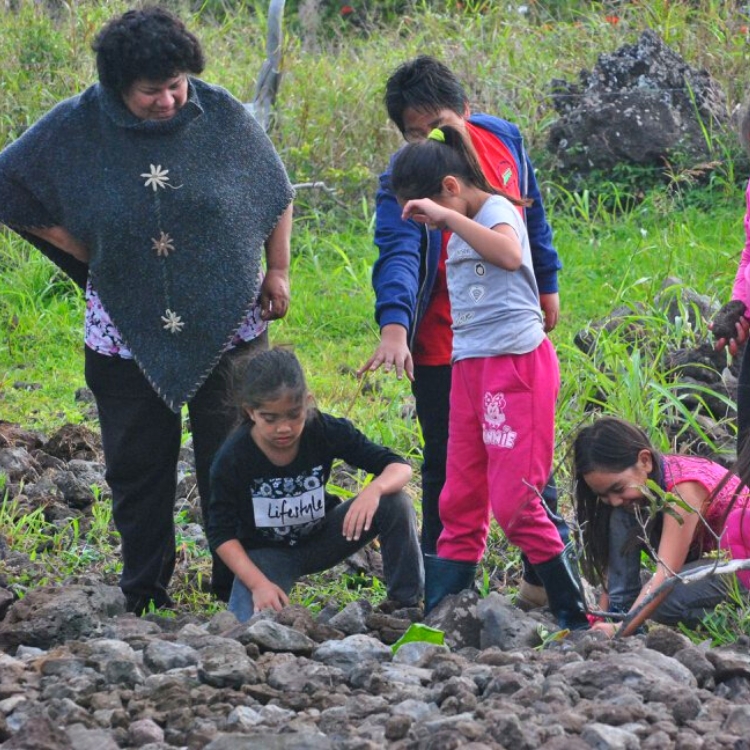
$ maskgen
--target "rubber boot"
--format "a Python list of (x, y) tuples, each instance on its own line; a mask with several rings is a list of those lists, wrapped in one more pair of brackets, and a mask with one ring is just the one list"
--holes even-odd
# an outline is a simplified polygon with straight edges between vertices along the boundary
[[(522, 610), (527, 611), (546, 606), (548, 602), (546, 592), (541, 581), (526, 555), (522, 553), (521, 558), (523, 572), (516, 603)], [(548, 516), (553, 522), (558, 530), (562, 543), (568, 545), (570, 538), (570, 531), (564, 518), (558, 514), (558, 494), (554, 474), (551, 474), (545, 487), (541, 494), (544, 506)]]
[(443, 558), (429, 554), (424, 554), (425, 578), (425, 614), (427, 614), (439, 604), (443, 598), (451, 594), (455, 594), (473, 586), (477, 570), (477, 564)]
[(590, 628), (586, 612), (586, 608), (581, 585), (570, 559), (570, 548), (566, 547), (562, 553), (545, 562), (534, 566), (535, 570), (542, 581), (547, 592), (549, 607), (556, 619), (561, 629), (577, 630)]

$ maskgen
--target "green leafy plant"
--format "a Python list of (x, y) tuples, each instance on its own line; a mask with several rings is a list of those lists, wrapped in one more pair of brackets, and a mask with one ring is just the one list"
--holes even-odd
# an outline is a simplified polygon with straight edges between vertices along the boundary
[(445, 633), (441, 630), (426, 625), (422, 623), (412, 623), (402, 637), (397, 640), (391, 647), (394, 654), (405, 644), (415, 642), (424, 642), (442, 646), (445, 642)]

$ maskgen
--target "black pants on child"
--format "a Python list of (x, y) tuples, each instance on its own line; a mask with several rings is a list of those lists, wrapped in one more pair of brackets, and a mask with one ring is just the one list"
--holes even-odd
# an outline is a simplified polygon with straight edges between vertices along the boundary
[[(362, 533), (359, 540), (348, 540), (342, 534), (345, 517), (355, 498), (339, 505), (329, 512), (314, 535), (294, 547), (280, 545), (246, 550), (253, 563), (273, 582), (288, 594), (298, 579), (306, 575), (327, 570), (341, 562), (374, 539), (379, 538), (388, 597), (403, 605), (416, 605), (422, 597), (424, 585), (424, 571), (417, 533), (416, 516), (411, 500), (403, 490), (396, 493), (382, 496), (370, 530)], [(242, 622), (249, 620), (254, 612), (253, 594), (240, 580), (236, 578), (229, 603), (229, 610)]]
[[(121, 536), (123, 565), (120, 586), (126, 597), (128, 609), (140, 613), (152, 602), (158, 607), (169, 604), (167, 590), (174, 570), (176, 557), (174, 515), (178, 459), (181, 445), (182, 417), (170, 410), (158, 396), (133, 360), (101, 355), (85, 347), (85, 380), (96, 398), (106, 466), (106, 479), (112, 493), (114, 523)], [(209, 497), (209, 471), (215, 454), (236, 421), (236, 412), (231, 402), (231, 370), (233, 360), (253, 349), (267, 347), (267, 334), (226, 353), (188, 405), (194, 452), (196, 476), (204, 521)], [(212, 588), (217, 597), (227, 601), (234, 576), (220, 559), (213, 556)]]

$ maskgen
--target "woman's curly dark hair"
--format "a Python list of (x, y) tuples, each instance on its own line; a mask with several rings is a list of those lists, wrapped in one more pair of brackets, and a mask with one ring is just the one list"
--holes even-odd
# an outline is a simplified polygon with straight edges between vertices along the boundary
[(180, 73), (200, 74), (205, 66), (204, 56), (200, 43), (180, 19), (165, 9), (156, 7), (147, 7), (139, 10), (131, 10), (109, 21), (99, 32), (92, 45), (96, 58), (99, 81), (103, 86), (122, 94), (138, 79), (164, 81)]

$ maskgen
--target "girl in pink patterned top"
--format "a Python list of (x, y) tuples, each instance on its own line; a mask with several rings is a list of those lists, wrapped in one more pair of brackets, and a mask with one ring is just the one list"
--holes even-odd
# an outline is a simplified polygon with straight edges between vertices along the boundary
[[(684, 455), (660, 455), (641, 429), (620, 419), (605, 417), (578, 432), (574, 446), (574, 471), (577, 518), (583, 542), (584, 570), (590, 580), (603, 585), (602, 609), (614, 612), (627, 612), (638, 606), (667, 579), (705, 563), (701, 558), (718, 548), (733, 559), (750, 558), (750, 515), (747, 511), (748, 492), (738, 477), (730, 474), (724, 467), (707, 459)], [(648, 617), (669, 624), (698, 622), (704, 614), (726, 599), (728, 581), (716, 575), (688, 584), (678, 581), (675, 587), (655, 598), (626, 626), (620, 635), (631, 635)], [(649, 479), (664, 491), (677, 496), (682, 502), (672, 503), (668, 511), (651, 512), (646, 496)], [(651, 549), (656, 565), (655, 573), (641, 585), (641, 552)], [(593, 627), (613, 636), (620, 628), (620, 624), (601, 622)], [(737, 576), (744, 588), (750, 588), (750, 570), (738, 572)]]

